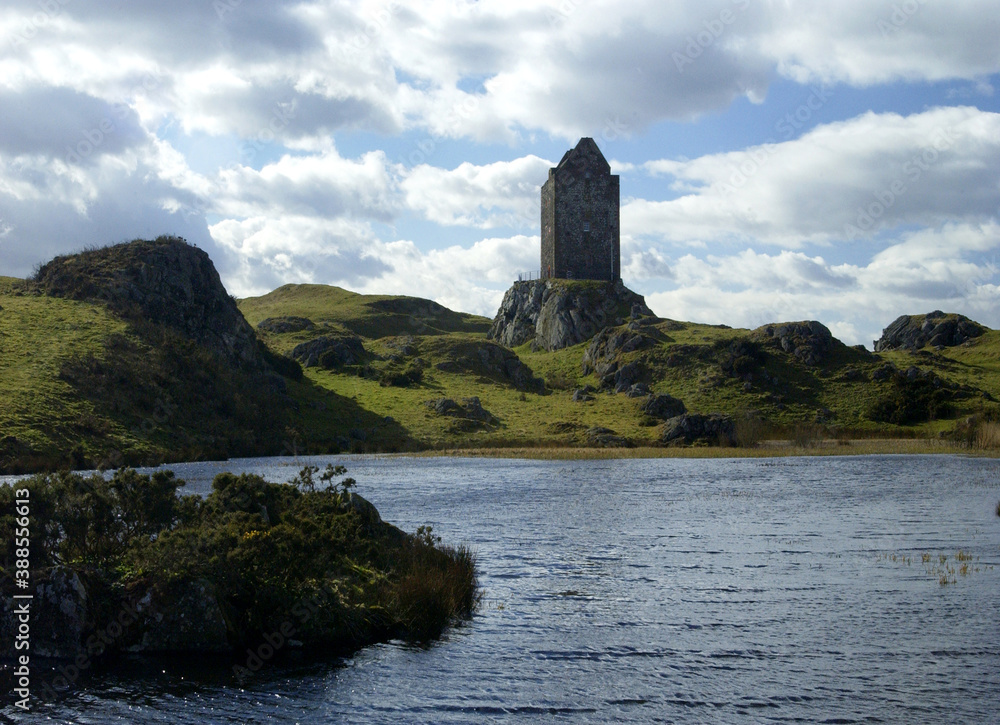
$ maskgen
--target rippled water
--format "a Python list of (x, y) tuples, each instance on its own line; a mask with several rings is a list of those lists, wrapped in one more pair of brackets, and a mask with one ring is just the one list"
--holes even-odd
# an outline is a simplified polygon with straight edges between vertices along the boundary
[[(57, 704), (37, 707), (34, 719), (64, 722), (262, 723), (495, 722), (818, 722), (995, 723), (1000, 705), (1000, 567), (1000, 461), (916, 456), (719, 460), (641, 460), (564, 462), (389, 458), (314, 459), (342, 462), (386, 519), (409, 531), (429, 522), (449, 543), (470, 542), (479, 553), (484, 604), (475, 618), (426, 650), (394, 643), (368, 648), (350, 659), (270, 665), (241, 686), (229, 676), (228, 663), (140, 660), (94, 674)], [(173, 466), (192, 491), (205, 491), (217, 470), (249, 470), (287, 481), (304, 461), (263, 459)]]

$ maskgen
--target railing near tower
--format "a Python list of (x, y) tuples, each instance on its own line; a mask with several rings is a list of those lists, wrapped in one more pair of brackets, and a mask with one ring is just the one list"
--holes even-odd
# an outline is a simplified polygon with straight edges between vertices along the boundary
[(518, 272), (517, 277), (517, 281), (521, 282), (524, 281), (528, 281), (544, 279), (545, 276), (541, 270), (534, 270), (526, 272)]

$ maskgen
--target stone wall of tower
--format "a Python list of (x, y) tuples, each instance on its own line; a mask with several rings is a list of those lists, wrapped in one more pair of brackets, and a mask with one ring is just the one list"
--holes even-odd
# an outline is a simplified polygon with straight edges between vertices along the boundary
[(551, 169), (541, 192), (541, 269), (542, 275), (561, 278), (615, 281), (620, 278), (619, 176), (610, 174), (610, 167), (591, 138), (585, 138), (563, 158), (558, 167)]

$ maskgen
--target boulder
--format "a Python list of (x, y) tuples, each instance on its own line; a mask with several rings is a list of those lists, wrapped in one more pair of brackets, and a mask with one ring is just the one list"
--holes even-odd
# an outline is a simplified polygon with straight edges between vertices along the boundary
[(513, 386), (520, 391), (542, 393), (546, 390), (544, 380), (536, 378), (533, 372), (512, 350), (492, 342), (473, 342), (457, 345), (449, 351), (450, 358), (435, 365), (440, 370), (453, 373), (470, 372)]
[(925, 315), (900, 316), (884, 329), (881, 337), (873, 343), (875, 352), (894, 350), (916, 351), (928, 345), (938, 348), (956, 346), (981, 335), (988, 329), (960, 314), (948, 314), (937, 310)]
[(136, 639), (127, 649), (132, 652), (143, 653), (168, 653), (191, 652), (222, 653), (231, 651), (232, 645), (229, 626), (215, 588), (209, 581), (201, 579), (174, 582), (163, 586), (154, 585), (139, 597), (134, 607), (138, 617)]
[(650, 397), (648, 401), (643, 405), (642, 411), (652, 417), (667, 420), (682, 415), (686, 412), (686, 407), (682, 401), (668, 394), (657, 394)]
[(833, 348), (834, 339), (830, 330), (821, 323), (813, 320), (809, 321), (776, 324), (763, 326), (754, 331), (756, 336), (775, 341), (784, 351), (793, 355), (807, 365), (812, 366), (821, 363)]
[(616, 434), (613, 430), (602, 427), (592, 427), (586, 431), (587, 444), (593, 447), (612, 448), (618, 448), (631, 447), (631, 442), (626, 438)]
[[(32, 580), (34, 587), (34, 598), (30, 602), (30, 639), (32, 656), (73, 659), (81, 652), (88, 631), (90, 610), (88, 594), (82, 581), (76, 572), (66, 567), (56, 567), (46, 572), (32, 572)], [(19, 653), (14, 649), (15, 637), (19, 625), (17, 609), (22, 601), (13, 599), (15, 591), (5, 592), (0, 607), (0, 657), (10, 658)]]
[(461, 404), (449, 398), (443, 398), (426, 401), (425, 405), (437, 415), (451, 417), (474, 424), (461, 426), (470, 430), (475, 428), (494, 424), (498, 421), (495, 416), (483, 407), (478, 397), (463, 398)]
[(629, 290), (619, 281), (610, 283), (577, 282), (552, 279), (516, 282), (506, 293), (487, 337), (507, 347), (514, 347), (532, 341), (541, 349), (551, 351), (578, 344), (589, 339), (606, 327), (623, 324), (622, 310), (629, 310), (633, 316), (654, 315), (645, 304), (643, 297)]
[(619, 356), (642, 348), (647, 345), (647, 338), (639, 332), (626, 328), (625, 329), (611, 328), (606, 328), (594, 337), (584, 354), (582, 364), (582, 368), (584, 375), (594, 371), (600, 378), (611, 371)]
[(360, 337), (352, 336), (323, 336), (298, 345), (292, 350), (291, 357), (299, 362), (305, 367), (321, 367), (327, 369), (333, 369), (346, 365), (355, 365), (363, 363), (368, 357)]
[(731, 418), (717, 414), (704, 415), (698, 414), (682, 414), (666, 421), (664, 428), (661, 434), (661, 442), (668, 444), (679, 444), (706, 443), (712, 445), (735, 446), (736, 442), (735, 424)]

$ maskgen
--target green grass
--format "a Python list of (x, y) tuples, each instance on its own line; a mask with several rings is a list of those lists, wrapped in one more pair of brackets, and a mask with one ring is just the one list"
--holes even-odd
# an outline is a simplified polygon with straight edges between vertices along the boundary
[[(376, 338), (406, 334), (419, 335), (433, 335), (459, 332), (485, 335), (491, 322), (486, 318), (452, 311), (432, 301), (405, 296), (363, 295), (332, 286), (318, 285), (285, 285), (264, 296), (240, 300), (239, 306), (247, 320), (255, 327), (266, 318), (292, 316), (308, 318), (314, 323), (334, 330), (347, 331), (368, 338)], [(313, 331), (295, 338), (301, 340), (317, 336), (317, 332)]]
[[(545, 394), (518, 389), (509, 379), (476, 362), (488, 349), (489, 319), (453, 311), (414, 297), (360, 294), (324, 285), (286, 285), (264, 296), (239, 301), (239, 308), (254, 328), (266, 318), (305, 317), (315, 323), (313, 328), (288, 333), (258, 332), (272, 350), (287, 355), (300, 343), (325, 335), (358, 334), (370, 356), (364, 364), (333, 370), (309, 368), (301, 381), (285, 380), (295, 412), (274, 424), (270, 452), (401, 451), (468, 449), (561, 449), (588, 446), (587, 429), (608, 427), (640, 449), (656, 445), (663, 423), (642, 414), (643, 399), (601, 391), (589, 402), (573, 402), (573, 390), (585, 386), (600, 387), (600, 380), (581, 366), (590, 342), (552, 352), (534, 351), (529, 343), (513, 351), (546, 385)], [(757, 422), (751, 440), (784, 439), (820, 453), (892, 448), (884, 439), (938, 438), (975, 413), (978, 423), (966, 438), (988, 453), (1000, 445), (993, 428), (1000, 416), (1000, 331), (991, 331), (957, 348), (873, 355), (836, 342), (818, 366), (807, 366), (761, 332), (671, 320), (645, 320), (639, 328), (647, 343), (616, 358), (619, 365), (640, 362), (651, 390), (680, 398), (692, 413), (720, 413)], [(240, 394), (240, 380), (212, 366), (177, 339), (143, 333), (134, 320), (131, 328), (101, 305), (42, 296), (18, 279), (0, 278), (0, 439), (12, 435), (50, 464), (80, 445), (88, 455), (119, 449), (143, 458), (223, 454), (227, 451), (263, 449), (247, 430), (226, 439), (229, 421), (258, 409)], [(940, 418), (902, 426), (872, 420), (871, 412), (893, 389), (890, 383), (872, 382), (872, 373), (889, 360), (903, 371), (914, 365), (971, 390)], [(436, 398), (477, 398), (496, 419), (491, 425), (464, 425), (433, 412), (425, 403)], [(145, 435), (136, 434), (136, 422), (154, 415), (152, 404), (166, 393), (181, 406), (173, 419)], [(605, 283), (572, 282), (576, 291), (597, 293)], [(764, 444), (753, 450), (784, 455), (787, 448)], [(205, 395), (188, 401), (183, 390), (198, 389)], [(855, 440), (854, 444), (819, 444), (823, 440)], [(82, 371), (71, 385), (65, 371)], [(407, 386), (400, 373), (416, 373)], [(0, 469), (6, 452), (0, 442)], [(870, 438), (866, 449), (855, 441)]]
[[(308, 413), (304, 426), (315, 441), (341, 439), (367, 415), (368, 423), (390, 417), (399, 428), (393, 431), (390, 450), (549, 447), (586, 446), (586, 430), (599, 426), (611, 429), (640, 447), (656, 444), (661, 424), (641, 414), (642, 400), (600, 391), (590, 402), (572, 402), (573, 389), (587, 385), (598, 387), (600, 381), (581, 367), (589, 342), (552, 352), (534, 351), (529, 343), (514, 350), (520, 359), (547, 383), (547, 394), (530, 393), (472, 372), (452, 373), (437, 368), (470, 345), (482, 340), (489, 321), (455, 313), (426, 315), (421, 327), (414, 311), (436, 309), (417, 299), (362, 295), (316, 285), (289, 285), (263, 297), (241, 301), (241, 309), (254, 325), (267, 317), (306, 316), (318, 325), (316, 329), (266, 337), (270, 346), (286, 353), (299, 342), (324, 334), (323, 326), (360, 335), (368, 351), (385, 359), (397, 353), (402, 340), (415, 351), (397, 363), (375, 362), (368, 367), (375, 370), (419, 361), (423, 375), (420, 383), (409, 387), (386, 387), (378, 383), (378, 376), (362, 377), (359, 369), (336, 371), (307, 369), (306, 382), (295, 394), (307, 392), (310, 400), (323, 390), (366, 414)], [(645, 367), (651, 390), (681, 398), (690, 412), (719, 413), (740, 417), (751, 414), (766, 421), (764, 436), (790, 439), (935, 437), (954, 428), (957, 419), (982, 409), (984, 400), (977, 394), (955, 403), (949, 417), (901, 427), (870, 420), (870, 409), (890, 390), (887, 383), (873, 383), (870, 374), (887, 360), (904, 370), (914, 364), (957, 383), (1000, 395), (1000, 332), (992, 331), (965, 346), (933, 354), (888, 353), (876, 356), (836, 342), (819, 365), (808, 367), (760, 332), (663, 319), (643, 332), (651, 339), (643, 348), (619, 357), (620, 365), (637, 360)], [(460, 399), (476, 396), (499, 423), (470, 432), (458, 429), (452, 419), (435, 415), (424, 403), (437, 397)], [(725, 361), (730, 345), (741, 340), (755, 341), (764, 353), (747, 378), (726, 373)], [(367, 450), (379, 447), (380, 434), (377, 423), (352, 449)], [(868, 445), (889, 451), (893, 445), (883, 442)], [(838, 453), (848, 446), (832, 446)]]
[(0, 427), (0, 439), (10, 435), (30, 446), (40, 458), (64, 458), (83, 438), (98, 436), (123, 447), (137, 443), (125, 428), (98, 415), (92, 402), (81, 398), (73, 386), (59, 377), (64, 362), (85, 355), (101, 355), (106, 335), (125, 332), (126, 324), (114, 318), (102, 305), (40, 296), (10, 294), (14, 284), (5, 278), (0, 283)]

